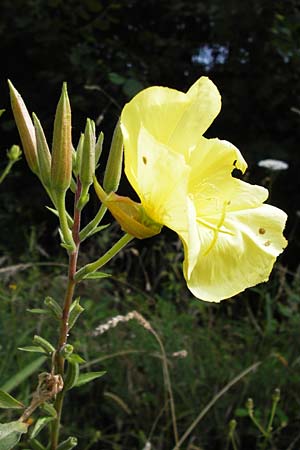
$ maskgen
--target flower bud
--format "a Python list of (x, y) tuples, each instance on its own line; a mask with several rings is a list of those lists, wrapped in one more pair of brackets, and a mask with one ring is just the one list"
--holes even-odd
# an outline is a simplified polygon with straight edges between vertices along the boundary
[(82, 185), (86, 185), (90, 186), (93, 182), (93, 177), (95, 173), (95, 132), (94, 123), (91, 119), (87, 119), (85, 131), (84, 136), (84, 141), (83, 145), (82, 152), (81, 164), (79, 168), (79, 175)]
[(74, 165), (73, 169), (76, 176), (78, 176), (80, 170), (82, 158), (82, 154), (84, 141), (84, 133), (81, 133), (76, 150), (75, 155), (74, 161)]
[(82, 209), (89, 199), (89, 188), (92, 183), (95, 172), (95, 125), (93, 121), (87, 118), (83, 144), (81, 152), (80, 165), (78, 168), (80, 181), (81, 181), (82, 188), (80, 197), (77, 206), (80, 209)]
[(97, 167), (98, 162), (102, 152), (102, 148), (103, 144), (104, 136), (103, 132), (100, 132), (100, 133), (95, 146), (95, 166)]
[(19, 146), (15, 145), (13, 145), (9, 150), (7, 153), (8, 159), (13, 162), (15, 162), (19, 160), (22, 153), (22, 152)]
[(63, 83), (62, 92), (57, 108), (55, 117), (53, 138), (52, 153), (51, 176), (51, 183), (54, 190), (62, 192), (67, 190), (70, 186), (72, 173), (72, 150), (71, 127), (71, 110), (68, 96), (66, 83)]
[(105, 191), (109, 193), (110, 192), (115, 192), (118, 188), (121, 176), (122, 169), (123, 153), (123, 138), (120, 125), (120, 121), (118, 121), (114, 131), (107, 163), (105, 172), (104, 176), (103, 185)]
[(94, 181), (94, 186), (97, 194), (102, 203), (106, 206), (125, 232), (139, 239), (151, 237), (157, 234), (161, 231), (162, 225), (158, 224), (148, 217), (143, 207), (140, 203), (135, 202), (128, 197), (119, 196), (113, 192), (106, 194), (105, 192), (95, 178)]
[(44, 133), (43, 129), (36, 115), (33, 112), (33, 118), (35, 130), (37, 147), (37, 152), (39, 167), (39, 175), (42, 182), (46, 187), (50, 188), (51, 184), (51, 156), (46, 139)]
[(34, 173), (38, 174), (39, 170), (37, 152), (36, 140), (34, 128), (33, 124), (27, 109), (23, 100), (21, 96), (10, 81), (9, 79), (8, 81), (10, 92), (11, 103), (12, 109), (16, 124), (18, 129), (26, 159), (28, 164), (30, 168)]

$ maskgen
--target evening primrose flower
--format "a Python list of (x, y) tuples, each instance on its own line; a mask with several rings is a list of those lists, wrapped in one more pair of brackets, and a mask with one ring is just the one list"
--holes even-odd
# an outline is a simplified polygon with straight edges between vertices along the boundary
[(220, 111), (221, 97), (215, 85), (206, 77), (202, 77), (185, 93), (162, 87), (151, 87), (140, 92), (124, 107), (121, 117), (121, 126), (124, 144), (125, 172), (129, 181), (139, 196), (144, 213), (155, 223), (167, 226), (178, 234), (184, 246), (184, 256), (183, 271), (188, 287), (195, 296), (206, 301), (218, 301), (231, 297), (249, 287), (267, 280), (277, 257), (285, 247), (287, 243), (282, 234), (287, 215), (279, 209), (264, 203), (268, 196), (268, 191), (263, 187), (251, 185), (231, 176), (234, 168), (244, 172), (248, 166), (238, 149), (227, 141), (216, 139), (206, 139), (203, 135)]

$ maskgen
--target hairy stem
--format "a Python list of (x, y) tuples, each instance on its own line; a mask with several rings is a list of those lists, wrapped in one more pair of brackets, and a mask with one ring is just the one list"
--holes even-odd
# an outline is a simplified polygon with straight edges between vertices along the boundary
[[(77, 185), (77, 189), (75, 194), (74, 207), (74, 223), (72, 233), (72, 237), (75, 244), (75, 248), (69, 255), (68, 283), (67, 286), (64, 301), (62, 317), (56, 357), (56, 373), (60, 374), (63, 378), (64, 372), (64, 365), (65, 359), (61, 352), (62, 348), (66, 345), (68, 337), (69, 325), (68, 323), (69, 319), (70, 309), (74, 295), (75, 285), (76, 287), (76, 281), (74, 277), (76, 272), (80, 241), (79, 235), (81, 214), (76, 205), (77, 205), (81, 192), (81, 184), (78, 178)], [(64, 396), (64, 391), (62, 391), (56, 396), (55, 406), (57, 413), (57, 417), (53, 424), (51, 431), (51, 450), (56, 450), (59, 442), (59, 432)]]

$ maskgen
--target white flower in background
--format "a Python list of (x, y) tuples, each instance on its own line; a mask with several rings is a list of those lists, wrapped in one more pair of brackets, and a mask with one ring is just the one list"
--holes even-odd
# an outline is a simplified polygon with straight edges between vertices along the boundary
[(261, 167), (268, 169), (272, 171), (276, 171), (287, 170), (289, 166), (285, 161), (274, 159), (265, 159), (258, 162), (258, 166)]

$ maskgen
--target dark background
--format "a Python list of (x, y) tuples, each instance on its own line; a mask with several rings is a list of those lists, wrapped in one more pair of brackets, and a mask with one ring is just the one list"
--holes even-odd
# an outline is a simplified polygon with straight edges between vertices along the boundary
[[(106, 138), (104, 147), (107, 152), (113, 128), (125, 102), (141, 89), (151, 85), (163, 85), (185, 91), (202, 75), (207, 75), (216, 83), (222, 95), (223, 103), (222, 112), (205, 135), (229, 140), (241, 150), (249, 164), (248, 181), (270, 185), (270, 173), (257, 167), (258, 160), (276, 157), (289, 163), (289, 169), (278, 174), (272, 188), (271, 202), (289, 213), (287, 233), (294, 244), (284, 253), (285, 262), (294, 267), (298, 262), (299, 242), (296, 238), (299, 202), (299, 176), (300, 160), (299, 137), (300, 115), (291, 108), (300, 108), (300, 14), (299, 1), (293, 0), (225, 0), (196, 1), (164, 0), (133, 1), (61, 0), (2, 0), (0, 6), (0, 106), (8, 111), (1, 118), (0, 165), (5, 165), (5, 150), (19, 140), (10, 110), (6, 80), (10, 78), (22, 95), (29, 110), (38, 113), (50, 142), (54, 114), (62, 83), (67, 80), (73, 113), (73, 137), (75, 146), (87, 116), (98, 122), (98, 131), (103, 130)], [(41, 200), (47, 203), (37, 179), (30, 174), (23, 157), (0, 194), (1, 210), (0, 232), (7, 232), (18, 216), (18, 222), (23, 224), (17, 238), (7, 239), (6, 248), (22, 252), (24, 231), (34, 222), (44, 224), (44, 231), (53, 227), (49, 213), (40, 207)], [(43, 233), (44, 245), (51, 241), (50, 233)], [(98, 207), (95, 199), (90, 212), (84, 213), (91, 216)], [(105, 151), (98, 177), (104, 169)], [(129, 189), (124, 184), (123, 191)]]

